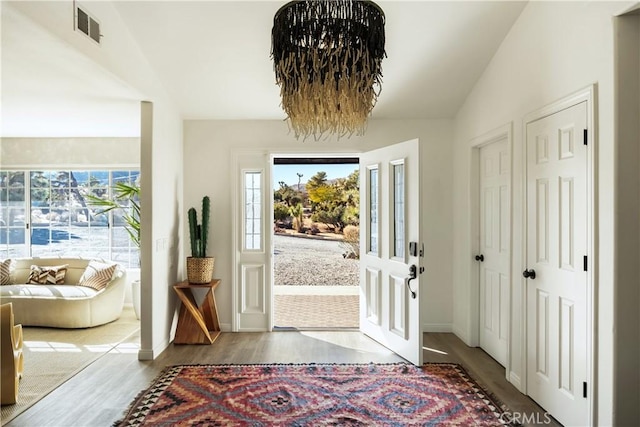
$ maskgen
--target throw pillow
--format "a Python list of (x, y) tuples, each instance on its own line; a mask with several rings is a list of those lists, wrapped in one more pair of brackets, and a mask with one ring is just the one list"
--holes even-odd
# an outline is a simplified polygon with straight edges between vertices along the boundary
[(28, 280), (29, 285), (30, 284), (57, 285), (64, 284), (64, 280), (67, 270), (68, 264), (57, 266), (43, 266), (31, 265), (30, 270), (30, 274)]
[(11, 283), (10, 278), (10, 276), (13, 264), (13, 260), (11, 259), (7, 259), (1, 262), (0, 263), (0, 285), (7, 285)]
[(104, 289), (111, 280), (118, 264), (113, 264), (103, 263), (92, 260), (91, 259), (79, 281), (78, 285), (92, 288), (98, 291)]

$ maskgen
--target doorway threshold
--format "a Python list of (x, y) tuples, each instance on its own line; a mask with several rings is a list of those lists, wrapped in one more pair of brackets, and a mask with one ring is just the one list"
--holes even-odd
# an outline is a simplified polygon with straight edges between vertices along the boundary
[(301, 332), (305, 331), (322, 332), (358, 332), (360, 328), (356, 327), (304, 327), (282, 326), (274, 326), (272, 330), (274, 332)]

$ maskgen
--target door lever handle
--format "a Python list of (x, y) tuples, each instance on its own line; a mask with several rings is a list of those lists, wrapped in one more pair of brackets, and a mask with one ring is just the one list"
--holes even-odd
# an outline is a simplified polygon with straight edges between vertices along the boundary
[(409, 267), (409, 275), (407, 279), (408, 279), (406, 283), (409, 290), (413, 299), (415, 299), (417, 295), (416, 296), (416, 292), (412, 290), (410, 283), (413, 280), (417, 278), (417, 273), (418, 269), (416, 265), (414, 264)]

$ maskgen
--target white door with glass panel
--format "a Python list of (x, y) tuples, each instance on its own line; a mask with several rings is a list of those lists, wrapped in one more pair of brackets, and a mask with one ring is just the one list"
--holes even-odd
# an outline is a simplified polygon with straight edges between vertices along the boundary
[(360, 159), (361, 203), (360, 226), (361, 230), (360, 317), (360, 328), (362, 332), (414, 364), (421, 365), (423, 360), (422, 344), (421, 295), (419, 287), (420, 263), (423, 250), (420, 241), (419, 214), (420, 204), (419, 183), (420, 179), (419, 140), (412, 140), (362, 154)]
[(509, 190), (510, 172), (510, 159), (507, 138), (480, 147), (480, 218), (480, 253), (474, 257), (479, 262), (480, 278), (480, 347), (502, 365), (506, 365), (509, 326), (510, 254), (510, 194)]
[(268, 158), (266, 153), (249, 153), (236, 155), (236, 191), (234, 191), (234, 217), (241, 221), (234, 221), (234, 286), (233, 290), (234, 320), (232, 327), (234, 331), (267, 331), (270, 327), (271, 276), (270, 269), (270, 254), (271, 242), (269, 228), (270, 216), (267, 210), (269, 206), (267, 195), (270, 189), (268, 171)]
[(526, 269), (523, 273), (527, 280), (527, 393), (563, 425), (587, 425), (589, 420), (588, 389), (587, 305), (588, 285), (587, 267), (588, 233), (587, 215), (588, 209), (587, 167), (589, 146), (582, 142), (587, 129), (587, 107), (585, 101), (574, 106), (528, 124), (526, 128), (527, 158), (527, 232)]

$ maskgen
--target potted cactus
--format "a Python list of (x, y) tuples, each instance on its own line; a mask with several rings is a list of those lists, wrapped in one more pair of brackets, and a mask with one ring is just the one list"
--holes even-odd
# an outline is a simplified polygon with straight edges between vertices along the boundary
[(206, 256), (209, 226), (210, 208), (210, 200), (208, 196), (204, 196), (202, 202), (202, 213), (201, 224), (198, 224), (196, 209), (192, 207), (188, 211), (188, 216), (191, 251), (191, 256), (187, 258), (187, 277), (189, 282), (193, 284), (203, 284), (211, 282), (213, 273), (215, 258)]

